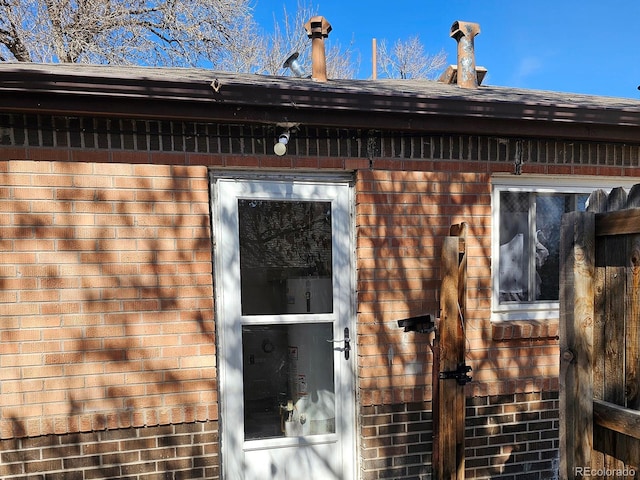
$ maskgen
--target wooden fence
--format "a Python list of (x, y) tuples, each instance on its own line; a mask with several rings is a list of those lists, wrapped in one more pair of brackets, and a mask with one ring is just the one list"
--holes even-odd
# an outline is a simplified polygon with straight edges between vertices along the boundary
[(561, 261), (560, 284), (560, 478), (639, 478), (640, 458), (640, 207), (640, 185), (635, 185), (627, 195), (623, 189), (615, 189), (608, 195), (599, 190), (590, 196), (587, 212), (571, 212), (563, 216), (560, 249)]

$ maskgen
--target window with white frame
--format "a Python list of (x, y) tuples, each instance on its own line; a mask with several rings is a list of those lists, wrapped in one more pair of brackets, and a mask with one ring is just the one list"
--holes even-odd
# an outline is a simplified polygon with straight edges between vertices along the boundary
[(492, 234), (493, 320), (557, 319), (559, 307), (560, 241), (561, 220), (564, 213), (576, 210), (585, 211), (589, 194), (597, 189), (609, 190), (617, 185), (629, 189), (633, 183), (623, 179), (581, 178), (528, 177), (494, 177), (492, 205), (493, 225)]

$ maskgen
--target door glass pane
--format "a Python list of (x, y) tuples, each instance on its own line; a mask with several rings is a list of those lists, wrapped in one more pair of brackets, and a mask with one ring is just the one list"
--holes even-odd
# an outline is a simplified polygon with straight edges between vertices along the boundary
[(241, 281), (242, 315), (294, 314), (303, 313), (329, 313), (333, 312), (332, 293), (332, 255), (331, 202), (282, 201), (239, 199), (238, 203)]
[(317, 323), (313, 324), (242, 326), (244, 412), (245, 440), (279, 437), (335, 433), (335, 399), (333, 357), (334, 343), (329, 341), (333, 338), (332, 323)]

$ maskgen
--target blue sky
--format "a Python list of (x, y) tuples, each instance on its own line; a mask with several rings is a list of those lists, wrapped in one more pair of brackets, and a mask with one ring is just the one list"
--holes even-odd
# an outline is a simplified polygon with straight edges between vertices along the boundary
[[(475, 38), (476, 64), (487, 68), (489, 73), (485, 84), (541, 90), (548, 90), (640, 99), (640, 44), (637, 24), (640, 19), (640, 0), (385, 0), (317, 0), (311, 2), (318, 14), (325, 16), (333, 28), (328, 41), (338, 41), (344, 48), (352, 41), (361, 58), (358, 78), (365, 79), (371, 76), (371, 38), (385, 39), (390, 43), (417, 34), (430, 54), (445, 49), (449, 63), (456, 63), (456, 43), (448, 34), (455, 19), (480, 23), (481, 33)], [(298, 0), (254, 0), (254, 17), (267, 31), (273, 24), (273, 15), (281, 13), (284, 5), (292, 14), (297, 8)]]

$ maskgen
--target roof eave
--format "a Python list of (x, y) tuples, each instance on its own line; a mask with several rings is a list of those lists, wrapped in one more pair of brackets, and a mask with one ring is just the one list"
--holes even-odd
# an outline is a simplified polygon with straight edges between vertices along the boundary
[(298, 123), (311, 126), (481, 134), (637, 142), (640, 124), (640, 109), (607, 109), (561, 104), (534, 103), (524, 98), (517, 102), (490, 100), (480, 91), (473, 96), (450, 87), (446, 94), (432, 95), (398, 89), (377, 93), (374, 85), (359, 89), (340, 82), (322, 84), (280, 77), (258, 77), (263, 81), (251, 81), (258, 76), (237, 76), (212, 72), (210, 77), (198, 76), (186, 80), (169, 76), (141, 77), (98, 76), (92, 69), (86, 74), (17, 68), (12, 71), (2, 71), (0, 79), (0, 111), (83, 116), (115, 116), (133, 118), (154, 118), (243, 123)]

